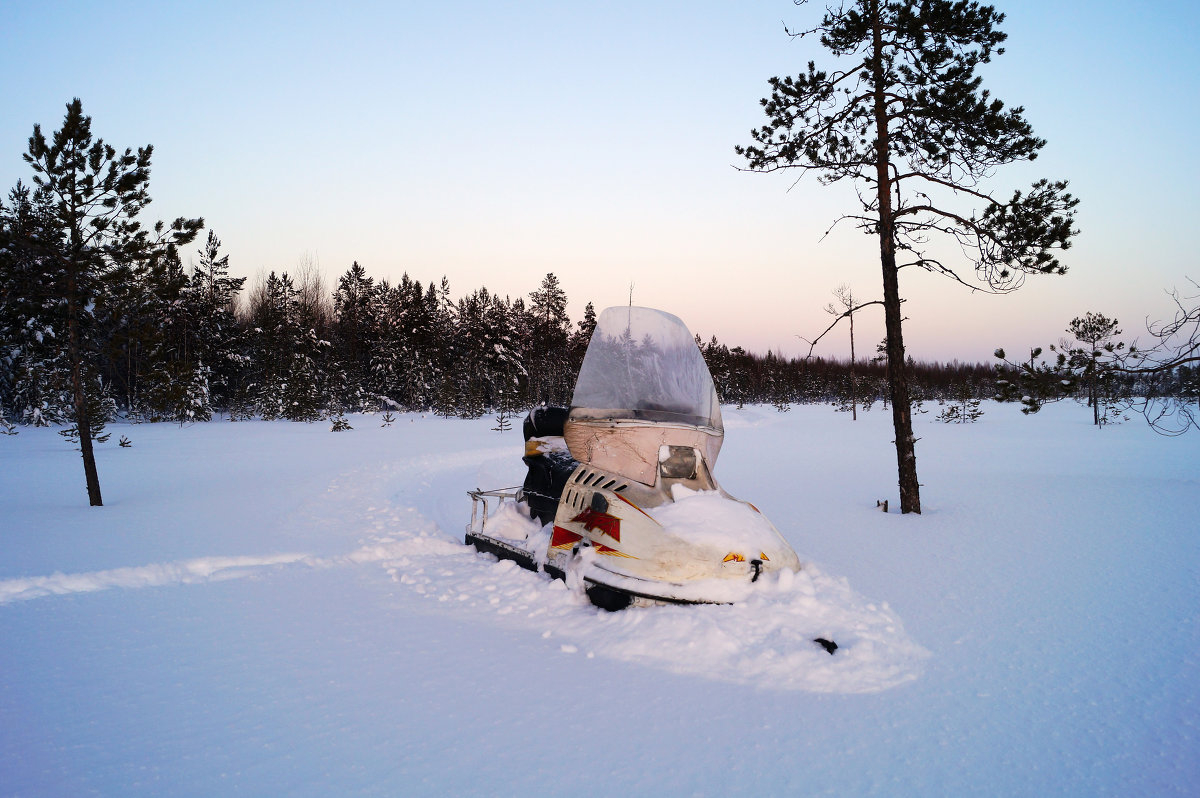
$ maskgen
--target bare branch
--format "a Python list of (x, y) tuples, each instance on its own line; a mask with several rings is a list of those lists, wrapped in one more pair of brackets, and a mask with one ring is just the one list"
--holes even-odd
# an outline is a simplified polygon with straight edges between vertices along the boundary
[(810, 340), (798, 335), (795, 336), (803, 341), (810, 344), (809, 352), (805, 357), (807, 360), (813, 356), (813, 350), (818, 342), (826, 335), (830, 332), (844, 319), (848, 318), (853, 314), (866, 307), (884, 304), (882, 300), (876, 300), (860, 304), (839, 314), (837, 318), (819, 335), (814, 339)]

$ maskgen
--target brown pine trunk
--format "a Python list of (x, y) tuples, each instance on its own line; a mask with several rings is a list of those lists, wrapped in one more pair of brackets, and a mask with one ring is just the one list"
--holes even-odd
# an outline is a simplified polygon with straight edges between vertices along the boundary
[[(851, 312), (849, 320), (850, 326), (850, 378), (851, 382), (850, 386), (852, 402), (852, 420), (857, 421), (857, 394), (855, 358), (854, 329), (853, 312)], [(853, 308), (852, 294), (851, 296), (851, 304)]]
[(887, 336), (888, 373), (898, 469), (898, 480), (902, 513), (921, 513), (921, 508), (915, 454), (915, 438), (912, 431), (911, 400), (908, 383), (907, 365), (902, 338), (902, 320), (895, 255), (891, 248), (882, 244), (885, 241), (891, 243), (891, 238), (881, 238), (881, 256), (884, 286), (885, 325)]
[(895, 255), (895, 219), (891, 201), (890, 144), (886, 99), (884, 94), (883, 35), (878, 0), (869, 4), (873, 34), (874, 119), (876, 127), (876, 168), (880, 250), (884, 292), (885, 326), (887, 338), (888, 374), (898, 468), (898, 480), (902, 513), (921, 513), (915, 453), (915, 439), (912, 431), (910, 394), (908, 384), (907, 366), (903, 344), (901, 303), (898, 286), (898, 272)]
[(78, 285), (77, 278), (73, 270), (68, 279), (68, 353), (71, 369), (71, 381), (77, 429), (84, 466), (85, 478), (90, 506), (103, 506), (93, 448), (84, 382), (82, 358), (82, 348), (80, 343)]

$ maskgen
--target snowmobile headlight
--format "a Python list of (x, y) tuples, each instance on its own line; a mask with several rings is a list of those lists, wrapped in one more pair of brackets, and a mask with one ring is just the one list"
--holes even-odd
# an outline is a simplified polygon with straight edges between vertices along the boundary
[(665, 452), (660, 450), (660, 472), (663, 478), (672, 479), (695, 479), (697, 471), (697, 458), (696, 451), (693, 447), (673, 446), (664, 446)]

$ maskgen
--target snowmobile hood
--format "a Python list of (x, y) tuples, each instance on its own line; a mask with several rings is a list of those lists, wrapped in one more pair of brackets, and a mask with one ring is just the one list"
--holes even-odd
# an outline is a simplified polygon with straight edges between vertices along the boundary
[(572, 402), (571, 419), (609, 421), (628, 420), (671, 423), (711, 429), (719, 435), (723, 430), (718, 397), (710, 373), (692, 334), (677, 316), (655, 309), (631, 306), (606, 308), (599, 317), (580, 370)]

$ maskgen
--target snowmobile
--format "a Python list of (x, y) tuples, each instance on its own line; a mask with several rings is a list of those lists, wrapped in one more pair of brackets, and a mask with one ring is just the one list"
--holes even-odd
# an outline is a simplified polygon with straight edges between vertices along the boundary
[[(753, 505), (734, 498), (721, 488), (712, 474), (724, 437), (718, 397), (707, 367), (691, 333), (678, 317), (655, 309), (631, 306), (606, 309), (599, 317), (581, 367), (570, 408), (536, 407), (524, 421), (526, 479), (520, 488), (469, 491), (473, 512), (465, 543), (583, 589), (594, 605), (611, 610), (662, 603), (729, 603), (746, 597), (765, 573), (801, 567), (797, 555), (772, 524)], [(543, 534), (510, 539), (489, 523), (489, 501), (514, 502), (543, 526)]]

